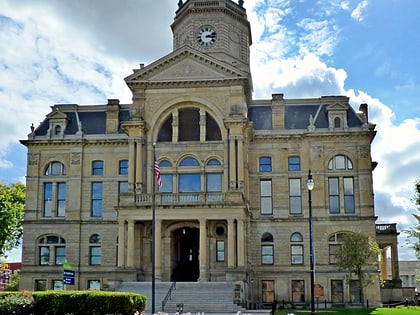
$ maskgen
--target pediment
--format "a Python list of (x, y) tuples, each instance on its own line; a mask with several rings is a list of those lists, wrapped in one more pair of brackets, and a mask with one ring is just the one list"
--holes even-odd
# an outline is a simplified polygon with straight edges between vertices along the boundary
[(48, 119), (53, 120), (66, 119), (68, 118), (66, 114), (60, 111), (56, 108), (56, 109), (47, 115), (46, 116)]
[(349, 104), (337, 103), (329, 105), (326, 108), (327, 111), (347, 111), (349, 108), (350, 107)]
[(125, 78), (127, 84), (144, 82), (151, 83), (167, 83), (171, 82), (202, 81), (213, 81), (229, 79), (247, 79), (247, 74), (234, 67), (186, 46), (186, 47), (173, 52), (146, 67), (135, 70), (133, 74)]

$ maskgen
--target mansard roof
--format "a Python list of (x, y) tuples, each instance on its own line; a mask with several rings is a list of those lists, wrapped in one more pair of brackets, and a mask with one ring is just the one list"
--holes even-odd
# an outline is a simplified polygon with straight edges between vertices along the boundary
[[(84, 135), (90, 135), (105, 134), (106, 132), (107, 105), (95, 105), (81, 106), (73, 104), (59, 104), (53, 106), (53, 111), (45, 116), (46, 117), (34, 131), (34, 136), (46, 136), (50, 127), (50, 118), (59, 115), (62, 117), (66, 117), (67, 121), (67, 125), (64, 131), (64, 135), (73, 135), (79, 132), (79, 127)], [(119, 118), (120, 122), (127, 121), (129, 120), (129, 109), (128, 105), (121, 105), (119, 111)], [(125, 132), (119, 127), (118, 133), (122, 134)]]
[[(313, 125), (315, 129), (328, 129), (330, 126), (328, 111), (340, 110), (346, 112), (348, 128), (362, 128), (367, 122), (363, 121), (359, 115), (348, 103), (348, 98), (343, 96), (325, 96), (325, 97), (309, 99), (283, 99), (284, 113), (284, 129), (288, 130), (297, 129), (307, 129), (310, 124), (311, 116), (313, 121)], [(249, 120), (253, 122), (253, 126), (255, 130), (272, 130), (273, 110), (272, 100), (258, 100), (248, 106), (248, 114)], [(346, 103), (337, 103), (335, 99), (339, 99)]]

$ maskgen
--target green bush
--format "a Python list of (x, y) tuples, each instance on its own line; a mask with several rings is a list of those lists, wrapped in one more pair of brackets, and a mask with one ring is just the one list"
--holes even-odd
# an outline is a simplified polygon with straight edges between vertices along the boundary
[(33, 313), (34, 299), (30, 292), (19, 292), (7, 293), (7, 292), (0, 295), (0, 314), (28, 315)]
[(31, 314), (54, 315), (70, 314), (85, 315), (100, 315), (107, 314), (132, 315), (138, 312), (140, 313), (144, 311), (146, 304), (146, 297), (140, 294), (117, 292), (85, 291), (41, 291), (37, 292), (10, 292), (6, 294), (0, 294), (0, 314), (9, 314), (24, 315)]

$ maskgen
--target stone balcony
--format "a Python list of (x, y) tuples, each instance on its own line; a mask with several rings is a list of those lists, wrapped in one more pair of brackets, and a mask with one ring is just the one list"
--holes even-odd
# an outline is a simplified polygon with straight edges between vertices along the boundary
[[(212, 206), (242, 206), (246, 203), (242, 192), (238, 191), (237, 192), (217, 193), (199, 192), (201, 193), (156, 193), (155, 198), (155, 205), (161, 207), (188, 207), (193, 206), (197, 207)], [(134, 206), (138, 207), (151, 207), (153, 202), (153, 194), (143, 194), (125, 193), (120, 195), (119, 207), (126, 207)]]

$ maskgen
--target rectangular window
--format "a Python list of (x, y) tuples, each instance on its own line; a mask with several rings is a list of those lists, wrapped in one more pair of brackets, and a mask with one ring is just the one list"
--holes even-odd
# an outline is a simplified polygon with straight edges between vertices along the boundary
[(201, 190), (200, 178), (200, 174), (180, 174), (179, 177), (179, 192), (181, 193), (196, 192), (200, 192)]
[(63, 280), (53, 280), (52, 282), (52, 286), (53, 290), (58, 291), (64, 290), (64, 287)]
[(265, 303), (270, 303), (274, 301), (275, 297), (274, 285), (274, 281), (272, 280), (263, 280), (262, 283), (262, 301)]
[(274, 264), (274, 258), (273, 245), (262, 245), (261, 248), (261, 261), (263, 265), (270, 265)]
[(119, 175), (128, 175), (128, 160), (122, 160), (120, 161), (119, 162)]
[(272, 170), (272, 166), (271, 157), (260, 157), (259, 162), (259, 171), (262, 172), (271, 172)]
[(57, 216), (59, 217), (63, 217), (65, 216), (66, 204), (66, 183), (58, 183), (57, 186)]
[(46, 217), (51, 217), (52, 215), (52, 198), (53, 194), (52, 189), (53, 186), (52, 183), (44, 183), (44, 193), (43, 198), (44, 202), (43, 209), (43, 216)]
[(39, 247), (39, 264), (42, 265), (49, 265), (50, 255), (50, 250), (49, 246), (43, 246)]
[(217, 240), (216, 243), (216, 261), (219, 262), (224, 262), (225, 260), (225, 241), (223, 240)]
[(329, 200), (329, 204), (330, 214), (339, 214), (340, 212), (340, 208), (339, 187), (339, 179), (335, 177), (330, 177), (332, 178), (328, 178), (328, 182)]
[(221, 192), (222, 190), (222, 174), (218, 173), (210, 173), (206, 174), (206, 180), (207, 192)]
[(35, 280), (35, 291), (46, 291), (47, 289), (47, 281), (45, 280)]
[(100, 289), (100, 280), (88, 280), (88, 284), (87, 286), (89, 290), (95, 290), (99, 291)]
[(99, 246), (91, 246), (90, 249), (90, 265), (101, 265), (101, 247)]
[(101, 182), (94, 182), (93, 184), (92, 182), (91, 193), (91, 205), (92, 203), (91, 213), (92, 217), (101, 217), (102, 215), (102, 209), (103, 183)]
[(351, 177), (345, 177), (344, 179), (343, 177), (344, 195), (344, 209), (345, 213), (355, 213), (355, 206), (354, 189), (354, 185), (353, 178)]
[(341, 245), (339, 244), (330, 244), (329, 247), (329, 263), (332, 264), (337, 264), (339, 261), (339, 252), (341, 248)]
[(123, 193), (127, 193), (128, 191), (128, 182), (120, 182), (118, 183), (119, 185), (119, 194)]
[(92, 164), (92, 175), (103, 175), (103, 161), (93, 161)]
[(173, 191), (173, 175), (171, 174), (161, 174), (162, 186), (159, 190), (161, 192), (168, 193), (172, 193)]
[(332, 303), (343, 303), (344, 301), (344, 295), (343, 284), (343, 280), (331, 280), (331, 297)]
[(63, 265), (64, 262), (66, 258), (65, 251), (65, 247), (63, 246), (56, 246), (55, 249), (55, 265)]
[(272, 183), (271, 179), (269, 180), (261, 180), (260, 183), (260, 213), (265, 215), (267, 214), (271, 214), (273, 213), (272, 206)]
[(350, 280), (349, 284), (350, 302), (353, 303), (361, 303), (361, 292), (360, 287), (359, 280)]
[(303, 264), (303, 245), (291, 245), (291, 264), (295, 265), (296, 264)]
[(300, 171), (301, 167), (300, 166), (300, 157), (298, 156), (290, 156), (292, 157), (288, 157), (288, 171)]
[(292, 302), (295, 302), (300, 303), (305, 301), (305, 284), (304, 280), (292, 280), (291, 285), (292, 283)]
[(299, 179), (289, 179), (289, 198), (290, 214), (302, 214), (302, 204), (301, 185), (301, 180)]

